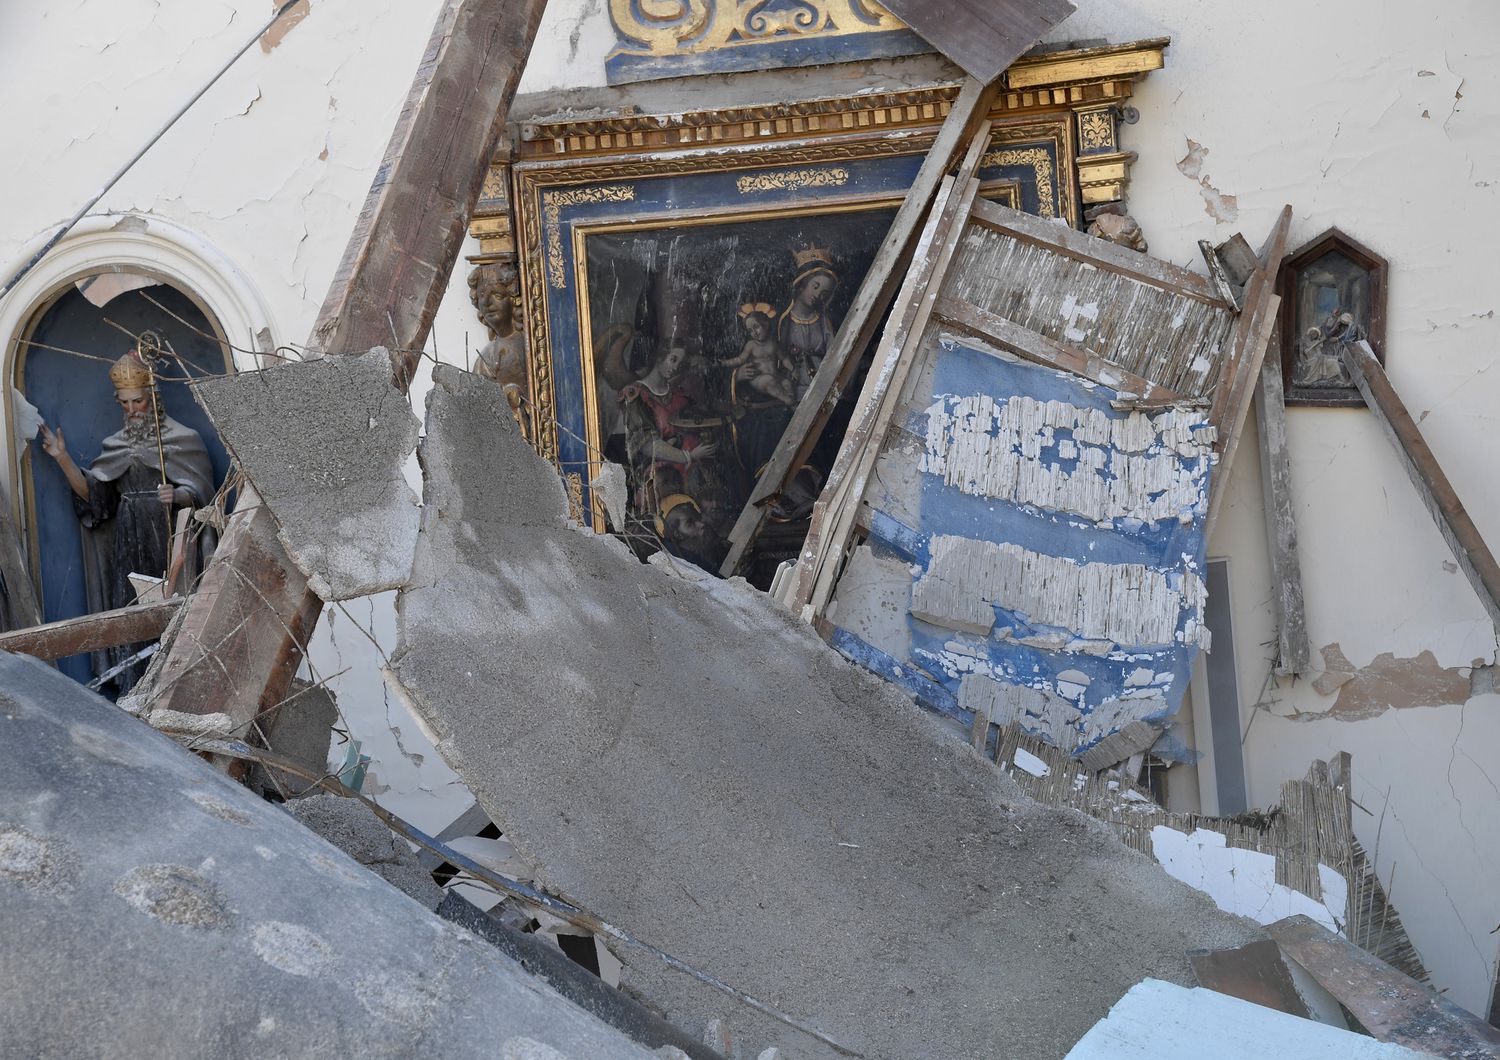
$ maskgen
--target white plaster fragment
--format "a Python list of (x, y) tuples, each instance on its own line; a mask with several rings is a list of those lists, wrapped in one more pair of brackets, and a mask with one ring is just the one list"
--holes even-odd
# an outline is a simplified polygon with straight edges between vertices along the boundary
[(1326, 866), (1319, 864), (1319, 878), (1324, 894), (1321, 902), (1275, 881), (1275, 855), (1228, 846), (1223, 834), (1199, 828), (1189, 835), (1161, 824), (1152, 829), (1153, 855), (1169, 874), (1208, 895), (1219, 908), (1267, 925), (1291, 915), (1304, 914), (1336, 933), (1345, 918), (1347, 903), (1347, 884), (1341, 874)]

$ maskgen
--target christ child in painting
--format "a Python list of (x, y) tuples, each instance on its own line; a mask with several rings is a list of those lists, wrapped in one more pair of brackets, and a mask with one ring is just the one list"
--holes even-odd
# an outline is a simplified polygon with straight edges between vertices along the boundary
[(792, 407), (798, 402), (785, 352), (775, 336), (773, 323), (774, 307), (764, 303), (742, 305), (739, 314), (750, 336), (739, 355), (723, 362), (724, 366), (735, 370), (736, 378), (743, 380), (756, 391)]

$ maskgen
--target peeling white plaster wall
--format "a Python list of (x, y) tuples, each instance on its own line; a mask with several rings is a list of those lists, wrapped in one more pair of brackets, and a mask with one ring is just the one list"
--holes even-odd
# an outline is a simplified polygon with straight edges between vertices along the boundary
[[(441, 0), (313, 0), (309, 13), (269, 52), (254, 46), (93, 210), (131, 230), (191, 245), (185, 257), (235, 273), (263, 314), (272, 344), (305, 342), (368, 189), (439, 9)], [(0, 4), (0, 141), (9, 146), (0, 156), (0, 267), (6, 277), (113, 174), (280, 5), (269, 0), (74, 0), (68, 3)], [(368, 782), (384, 803), (424, 828), (439, 829), (468, 806), (469, 798), (399, 702), (388, 696), (380, 680), (381, 653), (341, 612), (321, 623), (310, 661), (320, 675), (348, 671), (330, 681), (349, 724), (372, 760)], [(460, 260), (427, 348), (457, 363), (486, 340), (467, 298), (467, 263)], [(349, 604), (351, 616), (389, 646), (395, 642), (392, 593)], [(14, 305), (0, 302), (5, 363), (33, 305)], [(4, 493), (13, 496), (16, 470), (5, 460)], [(237, 346), (261, 348), (252, 334), (229, 334)], [(85, 222), (84, 229), (109, 228), (109, 220)], [(413, 397), (419, 414), (425, 384), (419, 384)], [(77, 244), (66, 240), (48, 261)], [(215, 292), (197, 291), (215, 308)]]
[[(1124, 129), (1123, 148), (1140, 153), (1132, 172), (1130, 210), (1143, 227), (1153, 253), (1201, 272), (1196, 242), (1241, 231), (1258, 247), (1284, 202), (1294, 205), (1293, 249), (1335, 224), (1391, 261), (1386, 363), (1393, 381), (1487, 541), (1500, 548), (1500, 492), (1493, 488), (1500, 392), (1500, 297), (1493, 280), (1500, 207), (1500, 7), (1473, 0), (1381, 6), (1378, 17), (1356, 0), (1309, 6), (1286, 0), (1231, 10), (1190, 0), (1076, 0), (1079, 11), (1052, 34), (1052, 39), (1173, 37), (1165, 69), (1150, 74), (1132, 99), (1141, 121)], [(1354, 755), (1357, 832), (1386, 881), (1395, 868), (1394, 901), (1436, 983), (1476, 1013), (1487, 1009), (1499, 937), (1500, 894), (1491, 884), (1500, 868), (1500, 771), (1492, 753), (1500, 736), (1500, 697), (1480, 695), (1463, 706), (1397, 709), (1367, 720), (1298, 722), (1277, 715), (1322, 714), (1334, 702), (1303, 679), (1267, 689), (1275, 713), (1253, 710), (1267, 681), (1274, 632), (1254, 420), (1242, 443), (1210, 554), (1231, 556), (1233, 612), (1250, 800), (1261, 807), (1276, 801), (1282, 781), (1304, 775), (1310, 761), (1344, 749)], [(1312, 648), (1337, 642), (1357, 667), (1386, 652), (1406, 659), (1430, 649), (1445, 668), (1494, 660), (1495, 633), (1371, 416), (1363, 410), (1292, 408), (1288, 417), (1298, 532)], [(1235, 199), (1232, 224), (1210, 217), (1209, 191)], [(1196, 177), (1178, 170), (1191, 142), (1203, 148)]]

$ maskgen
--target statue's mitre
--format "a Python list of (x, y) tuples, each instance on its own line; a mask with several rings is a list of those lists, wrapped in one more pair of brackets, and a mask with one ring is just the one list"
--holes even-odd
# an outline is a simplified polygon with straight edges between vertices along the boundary
[(153, 373), (141, 360), (135, 350), (116, 360), (109, 372), (109, 377), (116, 391), (135, 389), (146, 389), (152, 386), (154, 381)]
[(804, 249), (794, 251), (794, 258), (796, 266), (799, 271), (810, 265), (816, 264), (827, 267), (832, 265), (832, 255), (830, 249), (821, 247), (811, 246)]

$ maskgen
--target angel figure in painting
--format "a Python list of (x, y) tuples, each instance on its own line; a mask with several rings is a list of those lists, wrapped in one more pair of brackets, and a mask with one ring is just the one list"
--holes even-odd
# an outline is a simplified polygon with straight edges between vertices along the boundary
[(723, 366), (734, 371), (736, 379), (744, 381), (749, 387), (763, 395), (789, 406), (795, 406), (798, 398), (793, 379), (794, 373), (783, 348), (773, 333), (774, 306), (764, 303), (749, 303), (740, 308), (739, 315), (750, 336), (740, 354), (723, 362)]
[[(101, 452), (86, 469), (80, 469), (67, 449), (62, 430), (41, 426), (42, 450), (56, 461), (71, 487), (75, 511), (84, 530), (84, 575), (90, 614), (134, 604), (136, 592), (128, 577), (133, 573), (161, 577), (167, 572), (172, 544), (171, 524), (177, 510), (205, 505), (214, 496), (213, 469), (202, 436), (163, 413), (153, 371), (135, 350), (115, 362), (108, 373), (125, 420), (121, 430), (103, 440)], [(185, 553), (181, 577), (190, 584), (212, 551), (212, 531), (205, 526)], [(141, 644), (95, 653), (94, 668), (99, 676), (137, 652)], [(118, 691), (129, 691), (145, 668), (143, 662), (113, 678)]]

